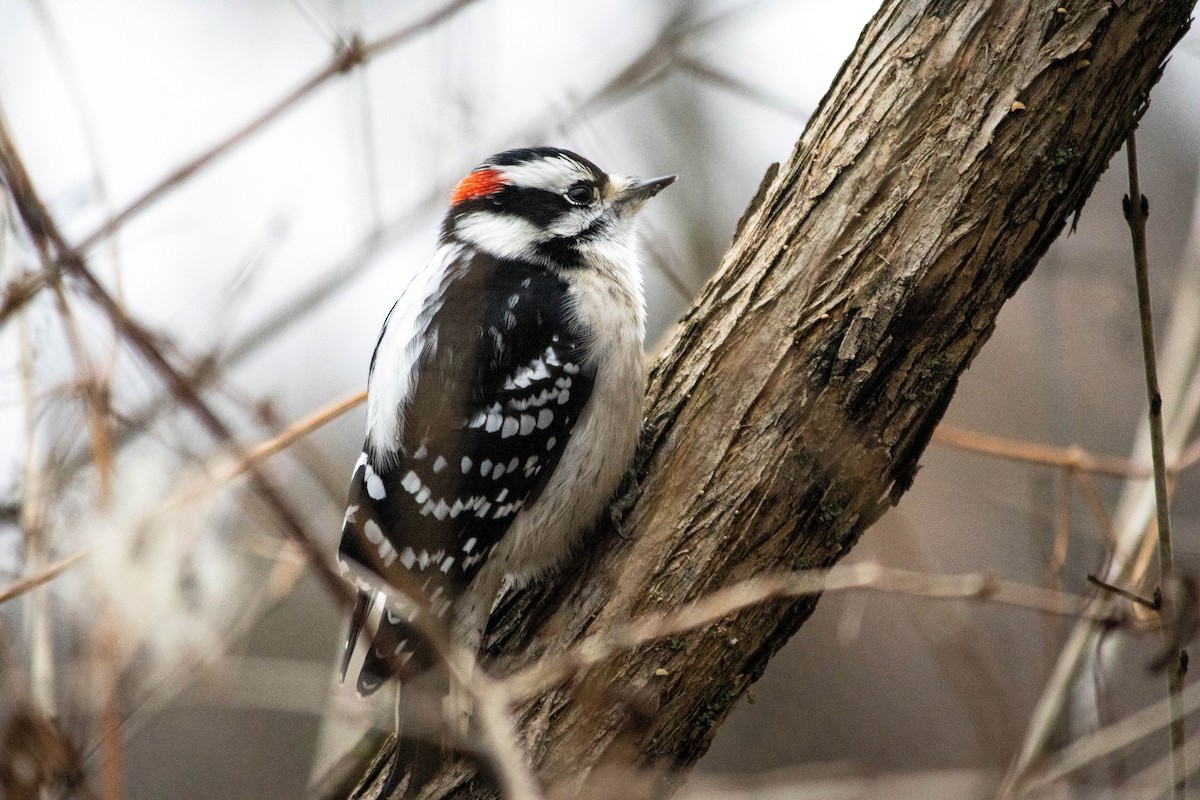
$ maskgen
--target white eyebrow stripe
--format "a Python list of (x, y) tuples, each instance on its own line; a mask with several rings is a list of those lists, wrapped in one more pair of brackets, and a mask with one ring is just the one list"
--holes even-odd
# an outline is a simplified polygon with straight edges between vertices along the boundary
[(538, 158), (521, 164), (495, 167), (507, 183), (519, 186), (546, 190), (558, 193), (564, 192), (577, 182), (584, 181), (594, 181), (595, 177), (590, 170), (567, 156), (558, 156)]

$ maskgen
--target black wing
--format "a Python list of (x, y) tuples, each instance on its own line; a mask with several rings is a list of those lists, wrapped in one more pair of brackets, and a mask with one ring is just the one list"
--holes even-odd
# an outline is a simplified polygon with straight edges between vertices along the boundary
[[(467, 263), (451, 269), (442, 287), (442, 301), (424, 333), (425, 344), (404, 415), (403, 435), (393, 451), (374, 452), (369, 444), (353, 475), (340, 554), (405, 593), (419, 592), (432, 612), (443, 619), (523, 508), (533, 503), (554, 470), (592, 390), (594, 372), (582, 366), (586, 341), (569, 317), (567, 284), (551, 272), (529, 264), (502, 260), (473, 251)], [(411, 663), (404, 671), (423, 669), (430, 658), (403, 620), (384, 615), (359, 678), (359, 689), (370, 692), (386, 676)], [(350, 649), (358, 633), (352, 624)], [(367, 610), (357, 612), (359, 625)]]

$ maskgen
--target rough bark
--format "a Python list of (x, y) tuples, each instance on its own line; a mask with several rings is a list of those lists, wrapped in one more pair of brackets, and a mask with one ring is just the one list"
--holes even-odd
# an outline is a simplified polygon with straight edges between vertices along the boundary
[[(1077, 0), (1061, 8), (1057, 0), (888, 0), (865, 30), (784, 167), (767, 176), (724, 261), (653, 371), (648, 400), (649, 429), (638, 500), (626, 521), (628, 539), (604, 530), (570, 573), (507, 601), (494, 619), (488, 645), (492, 671), (502, 674), (647, 610), (672, 607), (750, 575), (833, 564), (912, 483), (921, 455), (963, 372), (990, 335), (998, 313), (1084, 200), (1135, 124), (1168, 53), (1187, 27), (1192, 2)], [(814, 601), (778, 601), (755, 608), (700, 631), (641, 648), (591, 670), (521, 710), (522, 732), (539, 776), (563, 793), (583, 787), (599, 765), (630, 755), (637, 765), (684, 769), (704, 753), (725, 714), (812, 611)], [(486, 792), (462, 765), (448, 765), (436, 796), (471, 796)]]

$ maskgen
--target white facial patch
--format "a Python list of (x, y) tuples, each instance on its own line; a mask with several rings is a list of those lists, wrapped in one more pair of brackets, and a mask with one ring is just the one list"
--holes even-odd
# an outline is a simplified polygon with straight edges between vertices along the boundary
[(553, 156), (515, 165), (494, 167), (508, 184), (541, 189), (561, 194), (578, 182), (594, 180), (594, 175), (585, 167), (569, 157), (563, 156)]
[(545, 259), (537, 254), (536, 245), (548, 239), (546, 232), (522, 217), (486, 211), (478, 211), (462, 215), (455, 224), (455, 232), (459, 238), (498, 258), (520, 260), (528, 260), (542, 263)]

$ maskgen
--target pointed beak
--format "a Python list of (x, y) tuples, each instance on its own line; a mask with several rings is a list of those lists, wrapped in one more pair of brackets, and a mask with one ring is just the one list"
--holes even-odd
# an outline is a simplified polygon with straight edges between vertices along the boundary
[(677, 176), (671, 175), (662, 177), (641, 180), (633, 179), (622, 189), (615, 201), (615, 205), (622, 207), (628, 206), (632, 209), (637, 209), (645, 202), (676, 181)]

